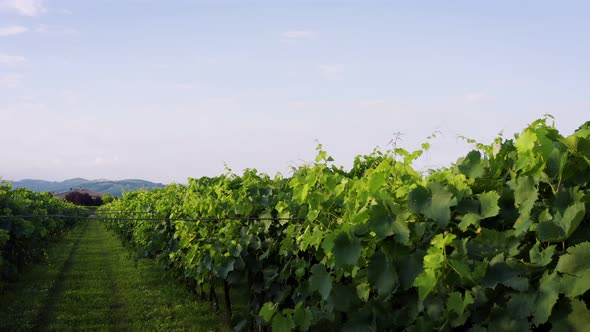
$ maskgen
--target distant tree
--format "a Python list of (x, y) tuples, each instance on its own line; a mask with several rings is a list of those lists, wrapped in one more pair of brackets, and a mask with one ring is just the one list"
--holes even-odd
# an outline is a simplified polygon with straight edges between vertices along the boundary
[(82, 193), (78, 191), (72, 191), (65, 196), (65, 200), (77, 205), (88, 206), (99, 206), (103, 204), (102, 198), (98, 197), (94, 198), (87, 193)]
[(101, 197), (104, 204), (107, 204), (114, 201), (115, 199), (116, 198), (112, 195), (110, 194), (106, 194)]

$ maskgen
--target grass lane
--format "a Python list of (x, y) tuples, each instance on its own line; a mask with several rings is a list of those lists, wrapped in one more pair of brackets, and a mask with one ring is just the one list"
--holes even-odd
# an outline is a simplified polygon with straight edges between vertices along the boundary
[(0, 330), (50, 330), (57, 331), (80, 330), (179, 331), (215, 331), (221, 329), (220, 320), (210, 309), (206, 303), (200, 303), (181, 285), (163, 274), (161, 269), (150, 260), (135, 261), (129, 257), (117, 238), (107, 231), (96, 220), (91, 220), (75, 230), (58, 246), (51, 247), (47, 263), (37, 265), (27, 272), (3, 294), (0, 306)]

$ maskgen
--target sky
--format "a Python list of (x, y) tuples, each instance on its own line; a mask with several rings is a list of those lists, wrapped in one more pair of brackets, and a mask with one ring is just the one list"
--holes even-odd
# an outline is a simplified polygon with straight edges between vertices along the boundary
[(238, 174), (245, 168), (288, 175), (292, 167), (314, 160), (316, 144), (321, 143), (338, 164), (349, 168), (355, 155), (391, 147), (390, 142), (400, 133), (398, 146), (414, 150), (433, 133), (438, 133), (431, 150), (418, 161), (416, 168), (447, 166), (472, 148), (458, 137), (464, 136), (489, 144), (501, 130), (508, 139), (545, 113), (553, 114), (557, 128), (566, 136), (590, 118), (590, 1), (350, 1), (106, 0), (0, 0), (0, 178), (12, 180), (27, 178), (58, 180), (77, 177), (117, 179), (138, 178), (166, 183), (185, 182), (187, 177), (213, 176), (224, 172), (225, 163)]

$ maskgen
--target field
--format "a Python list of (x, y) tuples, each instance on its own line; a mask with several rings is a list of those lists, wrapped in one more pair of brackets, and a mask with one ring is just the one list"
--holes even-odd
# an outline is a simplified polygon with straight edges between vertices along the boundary
[(82, 223), (61, 242), (52, 246), (48, 253), (49, 260), (24, 271), (18, 282), (8, 284), (3, 292), (0, 310), (0, 331), (29, 330), (129, 330), (138, 331), (153, 330), (168, 331), (172, 330), (215, 331), (222, 329), (219, 318), (207, 304), (197, 302), (194, 296), (169, 276), (163, 275), (162, 269), (149, 260), (133, 261), (118, 240), (94, 219)]

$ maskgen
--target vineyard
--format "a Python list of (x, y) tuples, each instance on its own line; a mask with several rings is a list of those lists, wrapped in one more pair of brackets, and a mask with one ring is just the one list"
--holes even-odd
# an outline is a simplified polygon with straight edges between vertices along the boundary
[(81, 218), (89, 215), (82, 208), (55, 198), (50, 193), (37, 193), (24, 188), (12, 190), (11, 185), (0, 181), (0, 290), (3, 280), (14, 280), (22, 269), (29, 264), (38, 260), (45, 255), (48, 244), (61, 238), (78, 223)]
[[(444, 330), (495, 331), (590, 331), (590, 225), (587, 210), (590, 205), (590, 122), (583, 125), (571, 135), (564, 138), (546, 118), (537, 120), (513, 139), (499, 139), (488, 145), (473, 142), (475, 149), (449, 167), (420, 173), (411, 166), (429, 147), (428, 143), (412, 153), (399, 148), (356, 157), (350, 171), (337, 166), (320, 144), (315, 162), (294, 169), (291, 177), (269, 176), (249, 168), (240, 177), (230, 171), (218, 177), (190, 179), (187, 186), (175, 184), (160, 189), (127, 193), (124, 197), (100, 208), (99, 215), (137, 256), (151, 258), (181, 279), (199, 296), (217, 303), (221, 291), (224, 316), (239, 330), (306, 331), (320, 329), (342, 331), (421, 331)], [(234, 313), (232, 292), (245, 289), (246, 312)]]

